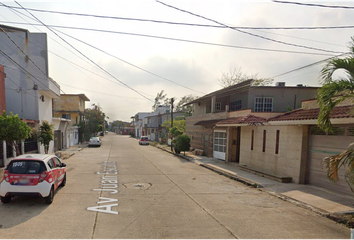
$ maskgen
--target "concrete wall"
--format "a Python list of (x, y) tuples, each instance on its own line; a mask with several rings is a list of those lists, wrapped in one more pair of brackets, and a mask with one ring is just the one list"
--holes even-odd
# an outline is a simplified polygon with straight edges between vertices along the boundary
[[(47, 48), (46, 33), (30, 33), (25, 30), (21, 31), (17, 31), (7, 32), (8, 36), (4, 33), (0, 33), (0, 47), (13, 61), (9, 60), (4, 56), (0, 54), (0, 62), (7, 67), (5, 67), (7, 76), (6, 83), (7, 86), (6, 93), (7, 110), (15, 114), (19, 114), (20, 118), (26, 119), (39, 120), (37, 100), (38, 96), (37, 91), (33, 89), (35, 83), (39, 89), (46, 89), (48, 84), (48, 69)], [(29, 56), (28, 59), (25, 54)]]
[(195, 115), (186, 118), (186, 135), (190, 136), (191, 141), (190, 143), (192, 148), (197, 149), (203, 149), (204, 151), (204, 155), (212, 157), (213, 151), (213, 126), (206, 126), (196, 125), (194, 124), (200, 121), (205, 121), (219, 119), (226, 119), (227, 117), (227, 112), (222, 112), (220, 113), (213, 113), (194, 116)]
[[(292, 181), (296, 183), (302, 183), (304, 179), (304, 169), (306, 165), (307, 157), (307, 144), (303, 144), (303, 140), (307, 138), (307, 126), (249, 126), (241, 128), (240, 165), (244, 165), (255, 170), (280, 177), (292, 177)], [(279, 149), (279, 153), (275, 154), (276, 142), (276, 131), (280, 129)], [(266, 143), (265, 152), (263, 152), (263, 130), (266, 130)], [(252, 129), (254, 132), (254, 137), (253, 150), (251, 150), (251, 141)]]
[(301, 108), (301, 104), (303, 100), (309, 99), (313, 99), (317, 92), (317, 88), (309, 87), (252, 87), (249, 92), (248, 107), (254, 110), (254, 105), (255, 97), (273, 97), (273, 112), (284, 112), (293, 110), (299, 108)]
[[(46, 91), (39, 91), (39, 94), (44, 96), (44, 101), (38, 98), (38, 102), (37, 104), (39, 108), (40, 124), (42, 124), (43, 120), (45, 120), (49, 122), (51, 124), (53, 124), (52, 107), (52, 98), (49, 96), (48, 96)], [(54, 141), (51, 141), (50, 144), (48, 154), (53, 153), (54, 149)], [(39, 153), (44, 153), (44, 149), (43, 145), (40, 145)], [(54, 128), (55, 130), (59, 128)]]

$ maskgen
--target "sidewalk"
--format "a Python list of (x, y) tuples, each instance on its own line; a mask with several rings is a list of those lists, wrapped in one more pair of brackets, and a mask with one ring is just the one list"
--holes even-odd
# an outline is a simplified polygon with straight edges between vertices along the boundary
[[(354, 199), (354, 193), (348, 193), (348, 195), (335, 193), (325, 189), (309, 185), (290, 183), (283, 183), (248, 172), (238, 167), (238, 163), (230, 163), (214, 158), (210, 158), (203, 156), (198, 156), (186, 151), (186, 156), (182, 153), (177, 155), (180, 157), (235, 180), (256, 188), (275, 196), (283, 200), (291, 202), (297, 205), (311, 210), (338, 222), (346, 224), (349, 227), (354, 227)], [(170, 147), (165, 145), (158, 145), (156, 147), (172, 154)]]

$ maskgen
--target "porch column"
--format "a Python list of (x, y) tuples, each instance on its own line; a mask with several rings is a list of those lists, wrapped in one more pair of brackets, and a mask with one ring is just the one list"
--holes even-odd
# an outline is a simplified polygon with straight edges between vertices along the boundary
[[(15, 144), (12, 145), (13, 157), (16, 157), (17, 155), (16, 151)], [(16, 143), (17, 145), (17, 142)]]
[(216, 97), (217, 96), (213, 96), (211, 100), (211, 113), (214, 113), (215, 111)]
[(231, 127), (227, 127), (226, 134), (226, 147), (225, 158), (225, 162), (231, 162), (232, 160), (232, 151), (231, 153), (232, 147), (232, 129)]
[(6, 141), (3, 140), (3, 154), (4, 164), (6, 167), (7, 154)]
[(24, 140), (22, 140), (21, 143), (21, 154), (25, 154), (25, 147)]

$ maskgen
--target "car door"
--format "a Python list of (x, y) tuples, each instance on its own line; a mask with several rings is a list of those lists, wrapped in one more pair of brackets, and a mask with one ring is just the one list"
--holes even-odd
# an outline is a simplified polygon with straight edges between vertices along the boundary
[(61, 161), (56, 157), (53, 157), (54, 163), (55, 161), (56, 169), (55, 167), (56, 174), (55, 185), (56, 183), (56, 188), (60, 185), (64, 177), (65, 171), (62, 167)]

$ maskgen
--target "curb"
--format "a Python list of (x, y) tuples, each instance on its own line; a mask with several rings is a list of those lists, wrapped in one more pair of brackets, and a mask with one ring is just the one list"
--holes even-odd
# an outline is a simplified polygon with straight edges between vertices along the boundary
[(264, 186), (258, 183), (251, 181), (248, 179), (239, 176), (226, 170), (207, 164), (202, 163), (197, 160), (188, 158), (188, 157), (177, 154), (165, 149), (158, 146), (154, 146), (164, 151), (179, 157), (195, 163), (203, 167), (213, 171), (229, 178), (258, 189), (259, 190), (267, 193), (284, 201), (289, 202), (298, 206), (312, 211), (320, 215), (336, 222), (340, 224), (344, 224), (347, 228), (354, 228), (354, 219), (351, 215), (336, 213), (332, 214), (324, 210), (320, 209), (308, 204), (302, 202), (298, 200), (273, 191), (264, 187)]

